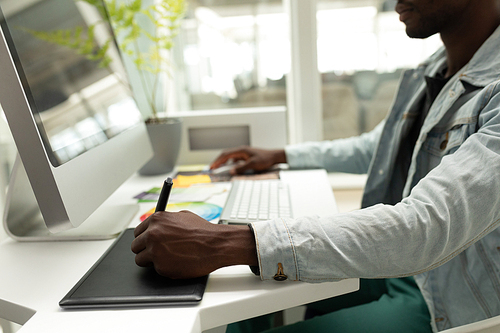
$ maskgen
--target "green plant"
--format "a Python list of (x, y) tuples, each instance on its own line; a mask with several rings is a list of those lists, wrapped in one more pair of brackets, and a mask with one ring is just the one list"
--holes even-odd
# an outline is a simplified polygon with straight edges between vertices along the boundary
[[(130, 2), (125, 2), (117, 0), (105, 0), (111, 23), (117, 36), (121, 36), (119, 45), (122, 52), (131, 57), (139, 73), (142, 87), (146, 95), (152, 116), (150, 121), (157, 121), (156, 95), (161, 73), (170, 74), (171, 65), (168, 53), (173, 45), (173, 40), (176, 35), (186, 9), (185, 0), (161, 0), (149, 5), (143, 5), (143, 0), (134, 0)], [(150, 49), (142, 52), (137, 41), (141, 38), (147, 38), (151, 43)], [(138, 24), (143, 19), (150, 23), (153, 29), (149, 30)], [(148, 81), (144, 75), (148, 72), (154, 75), (154, 82), (148, 85)], [(84, 0), (91, 3), (97, 0)]]
[[(131, 58), (139, 74), (142, 89), (149, 105), (151, 114), (149, 122), (158, 122), (157, 97), (157, 88), (160, 83), (160, 76), (164, 74), (170, 74), (171, 65), (168, 53), (173, 45), (173, 40), (176, 35), (186, 9), (185, 0), (153, 0), (152, 4), (144, 4), (143, 0), (105, 0), (106, 9), (100, 0), (76, 0), (85, 2), (96, 7), (102, 17), (109, 20), (118, 39), (121, 52)], [(88, 27), (86, 31), (80, 27), (72, 29), (51, 31), (47, 32), (41, 31), (25, 30), (40, 39), (70, 48), (93, 61), (98, 61), (100, 67), (106, 67), (110, 64), (111, 60), (107, 53), (111, 40), (106, 41), (103, 45), (97, 45), (94, 38), (95, 27), (103, 22), (99, 22)], [(147, 50), (142, 50), (139, 46), (139, 40), (144, 38), (150, 41), (151, 47)], [(151, 73), (154, 78), (152, 84), (147, 78), (145, 73)], [(138, 22), (146, 22), (146, 28)]]

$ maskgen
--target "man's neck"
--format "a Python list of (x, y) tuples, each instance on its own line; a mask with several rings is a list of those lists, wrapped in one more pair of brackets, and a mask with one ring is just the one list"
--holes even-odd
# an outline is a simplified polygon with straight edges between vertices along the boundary
[[(440, 33), (443, 42), (447, 52), (447, 59), (448, 69), (445, 77), (450, 77), (459, 71), (462, 67), (466, 65), (481, 46), (495, 30), (500, 24), (500, 7), (496, 1), (492, 1), (491, 7), (481, 6), (477, 6), (481, 8), (475, 8), (469, 12), (476, 13), (465, 18), (457, 18), (457, 24)], [(472, 6), (477, 5), (473, 1)]]

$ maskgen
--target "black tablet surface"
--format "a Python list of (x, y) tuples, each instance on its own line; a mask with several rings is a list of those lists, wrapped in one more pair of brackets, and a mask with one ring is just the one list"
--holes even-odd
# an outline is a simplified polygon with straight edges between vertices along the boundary
[(135, 264), (135, 255), (130, 249), (131, 243), (134, 238), (133, 229), (126, 229), (117, 239), (108, 250), (60, 302), (59, 305), (64, 308), (91, 308), (124, 307), (165, 305), (194, 304), (202, 300), (208, 277), (184, 280), (173, 280), (158, 275), (153, 268), (141, 268)]

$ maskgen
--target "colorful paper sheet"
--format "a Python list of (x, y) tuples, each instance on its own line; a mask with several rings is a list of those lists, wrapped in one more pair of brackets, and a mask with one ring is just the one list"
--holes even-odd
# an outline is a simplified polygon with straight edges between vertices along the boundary
[[(183, 210), (187, 210), (192, 212), (209, 221), (213, 220), (219, 217), (222, 211), (222, 207), (218, 206), (214, 204), (201, 202), (188, 202), (186, 203), (174, 203), (168, 204), (166, 210), (170, 212), (177, 212)], [(141, 216), (140, 220), (143, 221), (152, 214), (153, 214), (156, 208), (153, 208)]]

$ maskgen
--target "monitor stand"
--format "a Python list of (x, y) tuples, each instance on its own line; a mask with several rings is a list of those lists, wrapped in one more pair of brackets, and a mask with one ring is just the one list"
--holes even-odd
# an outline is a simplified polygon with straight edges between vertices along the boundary
[(23, 165), (18, 154), (15, 162), (9, 183), (3, 220), (4, 228), (7, 234), (12, 238), (18, 241), (59, 241), (82, 240), (100, 240), (113, 238), (120, 234), (130, 223), (138, 211), (139, 206), (135, 204), (123, 205), (113, 205), (104, 203), (83, 223), (77, 228), (57, 233), (51, 233), (46, 226), (36, 200)]

